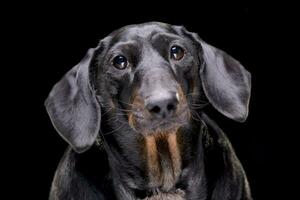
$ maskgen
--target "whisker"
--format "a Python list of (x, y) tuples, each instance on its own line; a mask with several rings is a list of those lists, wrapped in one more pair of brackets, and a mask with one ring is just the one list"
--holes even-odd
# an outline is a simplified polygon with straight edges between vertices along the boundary
[(202, 95), (199, 93), (191, 92), (193, 93), (187, 93), (186, 96), (195, 95)]
[(110, 122), (114, 122), (118, 120), (117, 116), (118, 118), (118, 115), (113, 115), (113, 116), (105, 120), (105, 121)]
[(123, 128), (125, 124), (126, 126), (126, 123), (122, 123), (121, 121), (122, 125), (112, 131), (105, 133), (103, 133), (103, 135), (107, 135), (112, 134), (116, 132), (122, 128), (122, 126)]
[(120, 108), (116, 108), (116, 110), (128, 112), (134, 112), (136, 110), (132, 109), (126, 109)]
[(118, 101), (118, 102), (131, 106), (133, 106), (133, 104), (129, 103), (119, 100)]
[(127, 116), (127, 114), (121, 113), (115, 113), (115, 115), (120, 116)]
[(190, 103), (190, 105), (195, 106), (203, 106), (209, 104), (207, 101), (206, 103), (202, 103), (196, 104)]
[(188, 104), (192, 107), (195, 108), (203, 108), (209, 104), (207, 101), (206, 103), (194, 104), (190, 103), (192, 104)]
[(191, 116), (194, 120), (198, 121), (203, 122), (198, 113), (192, 110), (191, 111)]
[(106, 115), (108, 113), (114, 108), (112, 107), (110, 107), (107, 111), (102, 114), (101, 113), (102, 117)]

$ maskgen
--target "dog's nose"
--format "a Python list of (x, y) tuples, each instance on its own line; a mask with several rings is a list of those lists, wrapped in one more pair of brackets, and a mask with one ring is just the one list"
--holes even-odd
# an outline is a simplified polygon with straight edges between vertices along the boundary
[(178, 94), (175, 92), (170, 92), (162, 95), (158, 95), (150, 97), (147, 102), (146, 107), (151, 114), (153, 116), (157, 118), (167, 118), (173, 115), (175, 112), (177, 108), (178, 100)]

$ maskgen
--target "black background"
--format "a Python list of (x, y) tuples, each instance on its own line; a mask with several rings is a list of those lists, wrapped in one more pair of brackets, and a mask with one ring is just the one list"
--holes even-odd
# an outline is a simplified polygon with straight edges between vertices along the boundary
[(252, 74), (252, 94), (249, 117), (247, 121), (241, 124), (227, 119), (212, 109), (207, 110), (223, 129), (230, 139), (247, 173), (254, 199), (289, 199), (292, 194), (292, 179), (296, 180), (296, 175), (293, 170), (297, 157), (292, 156), (296, 151), (297, 144), (295, 137), (298, 132), (291, 127), (293, 116), (288, 112), (293, 111), (294, 100), (291, 95), (295, 90), (291, 87), (296, 85), (298, 79), (293, 79), (292, 69), (296, 64), (289, 65), (288, 61), (291, 56), (291, 49), (286, 47), (292, 34), (291, 27), (296, 25), (292, 17), (293, 13), (281, 6), (268, 5), (263, 8), (261, 4), (254, 5), (249, 3), (229, 5), (193, 3), (182, 1), (166, 3), (142, 2), (133, 4), (125, 3), (73, 4), (64, 5), (57, 3), (21, 4), (10, 6), (15, 11), (5, 15), (7, 21), (5, 30), (11, 38), (7, 58), (9, 72), (2, 74), (2, 80), (9, 80), (4, 82), (4, 89), (8, 88), (6, 99), (14, 106), (3, 106), (3, 110), (9, 108), (8, 118), (9, 134), (12, 138), (5, 145), (5, 164), (9, 171), (3, 171), (3, 175), (8, 175), (7, 185), (12, 197), (17, 196), (33, 199), (47, 199), (52, 179), (58, 163), (67, 145), (56, 133), (47, 115), (43, 103), (54, 84), (85, 55), (87, 49), (96, 46), (99, 40), (104, 37), (112, 31), (125, 25), (153, 21), (159, 21), (179, 25), (183, 25), (189, 30), (198, 33), (205, 41), (227, 52), (241, 62)]

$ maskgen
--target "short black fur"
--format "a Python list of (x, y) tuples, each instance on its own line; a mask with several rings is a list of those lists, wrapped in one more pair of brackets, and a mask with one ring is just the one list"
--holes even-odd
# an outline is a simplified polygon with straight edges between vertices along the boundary
[[(185, 28), (156, 22), (127, 26), (115, 31), (102, 40), (96, 48), (90, 50), (87, 56), (55, 85), (45, 104), (51, 120), (59, 133), (70, 145), (62, 159), (55, 174), (49, 198), (54, 200), (67, 199), (93, 200), (98, 199), (153, 199), (187, 199), (229, 199), (252, 199), (245, 173), (227, 137), (217, 125), (203, 112), (203, 108), (209, 103), (222, 114), (237, 121), (244, 121), (247, 117), (251, 86), (250, 73), (246, 71), (240, 63), (222, 51), (205, 43), (194, 33), (188, 32)], [(164, 113), (153, 113), (147, 106), (157, 103), (157, 98), (165, 98), (165, 94), (176, 94), (177, 102), (169, 108), (177, 108), (167, 118)], [(183, 59), (177, 62), (169, 58), (169, 50), (172, 45), (179, 45), (186, 51)], [(113, 66), (112, 59), (118, 55), (124, 55), (128, 60), (128, 67), (122, 71)], [(159, 176), (166, 177), (171, 174), (171, 180), (157, 178), (163, 182), (155, 181), (148, 171), (157, 165), (161, 168)], [(158, 161), (149, 162), (147, 155), (152, 151), (165, 151), (150, 156), (158, 156)], [(168, 149), (168, 145), (175, 145), (175, 149)], [(176, 142), (171, 142), (171, 135), (176, 138)]]

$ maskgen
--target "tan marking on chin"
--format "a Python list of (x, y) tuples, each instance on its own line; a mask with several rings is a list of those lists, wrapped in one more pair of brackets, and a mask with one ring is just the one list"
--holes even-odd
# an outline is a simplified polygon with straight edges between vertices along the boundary
[(181, 157), (180, 150), (177, 139), (177, 133), (171, 133), (170, 135), (169, 133), (168, 139), (167, 137), (169, 149), (170, 155), (172, 161), (173, 175), (175, 180), (177, 180), (181, 172)]
[(149, 182), (149, 186), (152, 187), (157, 187), (160, 185), (161, 181), (161, 171), (160, 166), (157, 149), (155, 138), (154, 136), (147, 136), (146, 138), (145, 136), (146, 150), (146, 157), (148, 170)]
[[(145, 159), (146, 159), (149, 181), (149, 187), (160, 187), (164, 190), (167, 191), (174, 187), (181, 173), (181, 151), (180, 145), (178, 142), (178, 133), (178, 129), (174, 129), (167, 132), (157, 132), (152, 134), (145, 137), (145, 150), (146, 154)], [(164, 148), (164, 143), (166, 145)]]

